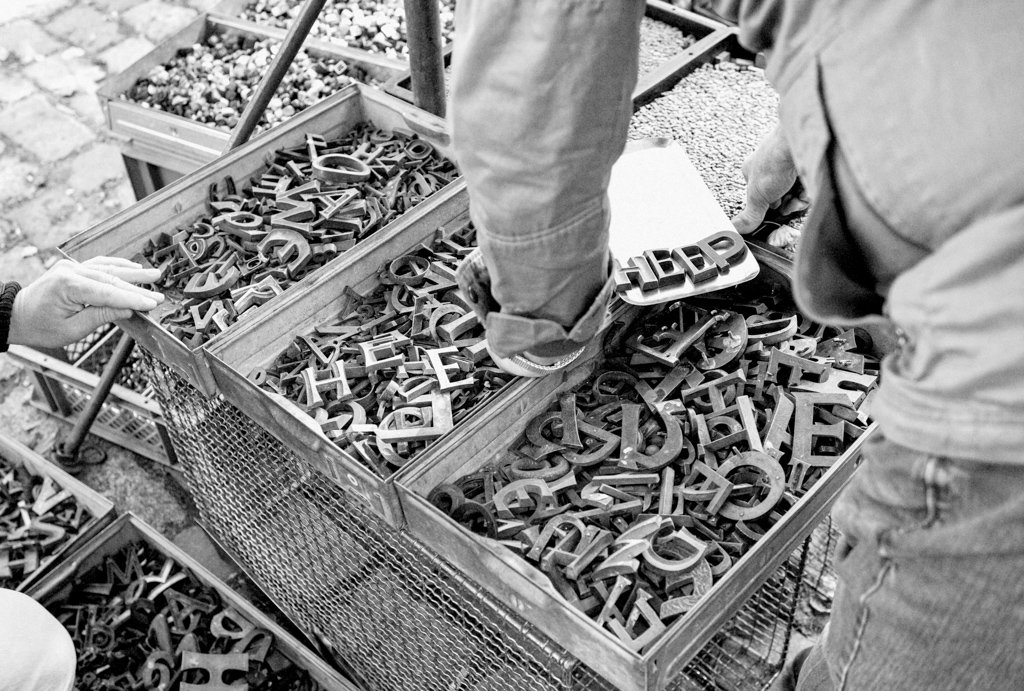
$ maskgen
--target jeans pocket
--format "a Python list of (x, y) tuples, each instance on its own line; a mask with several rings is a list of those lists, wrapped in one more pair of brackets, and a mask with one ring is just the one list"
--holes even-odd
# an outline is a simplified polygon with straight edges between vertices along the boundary
[(951, 460), (904, 447), (879, 435), (866, 446), (864, 462), (837, 503), (833, 515), (849, 549), (863, 541), (890, 554), (915, 549), (914, 537), (942, 525), (957, 505), (959, 492), (954, 464)]
[(882, 557), (924, 557), (933, 552), (941, 554), (943, 538), (937, 534), (946, 529), (955, 513), (954, 509), (959, 497), (955, 480), (956, 471), (954, 462), (949, 458), (927, 455), (914, 471), (914, 482), (919, 486), (910, 505), (915, 516), (906, 516), (901, 524), (892, 526), (879, 533), (879, 550)]

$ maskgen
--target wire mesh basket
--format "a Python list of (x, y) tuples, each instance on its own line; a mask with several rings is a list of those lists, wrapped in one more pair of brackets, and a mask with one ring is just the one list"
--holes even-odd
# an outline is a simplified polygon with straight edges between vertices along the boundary
[[(169, 368), (147, 355), (147, 365), (187, 482), (205, 524), (300, 628), (316, 639), (327, 652), (345, 661), (368, 690), (426, 689), (450, 691), (491, 690), (614, 690), (607, 682), (405, 532), (389, 527), (360, 501), (300, 459), (237, 408), (220, 397), (206, 397)], [(758, 591), (670, 685), (671, 689), (763, 689), (780, 669), (786, 653), (803, 567), (802, 548), (796, 560), (789, 560)]]

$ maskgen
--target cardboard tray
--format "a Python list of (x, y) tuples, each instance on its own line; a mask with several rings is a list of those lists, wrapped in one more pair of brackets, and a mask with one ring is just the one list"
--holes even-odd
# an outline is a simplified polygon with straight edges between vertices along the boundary
[(104, 558), (115, 554), (130, 544), (145, 543), (187, 570), (202, 584), (216, 591), (224, 604), (237, 610), (245, 619), (273, 635), (277, 650), (295, 664), (305, 670), (322, 686), (330, 691), (361, 691), (302, 644), (298, 640), (191, 557), (150, 526), (129, 512), (121, 516), (99, 533), (95, 535), (44, 577), (24, 592), (45, 605), (58, 601), (69, 594), (80, 575), (104, 563)]
[[(183, 174), (188, 173), (213, 160), (223, 152), (232, 131), (128, 101), (121, 98), (139, 79), (147, 76), (151, 69), (163, 64), (176, 55), (179, 49), (204, 41), (212, 34), (221, 33), (241, 34), (259, 39), (283, 40), (286, 31), (216, 15), (203, 14), (188, 25), (166, 39), (150, 52), (122, 72), (105, 80), (98, 91), (109, 129), (120, 140), (123, 155)], [(362, 68), (374, 78), (384, 82), (394, 77), (403, 67), (373, 54), (315, 40), (307, 40), (303, 48), (313, 57), (339, 59)]]
[[(439, 119), (365, 85), (354, 84), (293, 118), (287, 123), (257, 138), (67, 241), (60, 248), (65, 255), (77, 260), (105, 255), (132, 257), (140, 253), (147, 240), (207, 214), (206, 201), (210, 184), (220, 184), (228, 174), (240, 185), (266, 166), (266, 156), (278, 149), (302, 145), (306, 133), (321, 133), (329, 138), (347, 132), (358, 122), (367, 120), (384, 129), (407, 128), (415, 131), (426, 139), (435, 141), (444, 136), (444, 123)], [(160, 315), (170, 312), (173, 307), (165, 303), (152, 314), (137, 314), (118, 324), (149, 351), (204, 393), (215, 394), (216, 386), (206, 363), (206, 351), (285, 297), (279, 296), (267, 304), (251, 311), (226, 331), (198, 348), (191, 349), (159, 324)], [(460, 178), (334, 260), (288, 288), (284, 295), (301, 286), (318, 285), (341, 265), (359, 263), (359, 258), (410, 224), (413, 218), (444, 204), (465, 185)]]
[(409, 531), (491, 594), (623, 691), (661, 691), (669, 686), (684, 667), (786, 558), (822, 519), (856, 467), (862, 445), (875, 429), (870, 427), (778, 523), (740, 559), (687, 614), (675, 621), (644, 655), (626, 648), (612, 633), (564, 601), (540, 570), (498, 543), (476, 535), (456, 523), (426, 500), (432, 488), (474, 471), (493, 461), (523, 432), (530, 420), (548, 407), (560, 393), (571, 389), (589, 376), (592, 367), (582, 365), (560, 382), (543, 382), (541, 386), (517, 389), (508, 399), (487, 406), (458, 439), (445, 440), (434, 450), (439, 463), (421, 464), (398, 476), (398, 490)]
[(17, 585), (17, 590), (27, 590), (53, 570), (67, 555), (77, 550), (79, 545), (86, 542), (114, 520), (115, 506), (103, 496), (20, 442), (0, 433), (0, 458), (10, 465), (15, 467), (24, 466), (35, 476), (49, 477), (58, 485), (72, 494), (78, 504), (84, 507), (92, 516), (83, 521), (78, 534), (63, 544), (47, 559), (42, 562), (39, 568)]

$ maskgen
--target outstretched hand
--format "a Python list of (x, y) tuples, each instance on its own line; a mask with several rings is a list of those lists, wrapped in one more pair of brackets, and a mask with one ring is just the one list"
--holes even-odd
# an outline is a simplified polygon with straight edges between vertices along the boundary
[(739, 233), (748, 234), (755, 231), (762, 224), (769, 209), (785, 205), (788, 212), (801, 204), (806, 208), (806, 200), (787, 198), (797, 180), (797, 171), (791, 153), (780, 126), (777, 126), (761, 143), (756, 151), (744, 164), (742, 169), (746, 182), (746, 205), (732, 220), (734, 226)]
[(156, 269), (147, 269), (132, 261), (114, 257), (97, 257), (81, 263), (63, 260), (56, 263), (42, 276), (20, 290), (14, 302), (8, 339), (11, 344), (57, 347), (79, 340), (105, 323), (130, 317), (133, 311), (147, 311), (155, 308), (165, 297), (161, 294), (132, 284), (156, 281), (161, 273)]

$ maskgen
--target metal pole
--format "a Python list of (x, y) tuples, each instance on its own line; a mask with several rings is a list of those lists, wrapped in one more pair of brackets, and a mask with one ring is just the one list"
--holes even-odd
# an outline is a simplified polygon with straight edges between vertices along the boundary
[(327, 0), (306, 0), (289, 30), (267, 73), (263, 78), (245, 109), (238, 124), (232, 133), (226, 151), (229, 151), (245, 143), (250, 138), (277, 89), (325, 4)]
[(117, 344), (111, 358), (103, 370), (101, 377), (86, 406), (69, 434), (55, 446), (55, 458), (66, 470), (75, 471), (81, 464), (78, 457), (80, 448), (93, 423), (98, 415), (118, 375), (133, 350), (135, 342), (129, 335), (124, 334)]
[(415, 105), (440, 117), (444, 117), (446, 108), (444, 70), (442, 49), (439, 5), (438, 0), (404, 0), (405, 7), (412, 87)]

